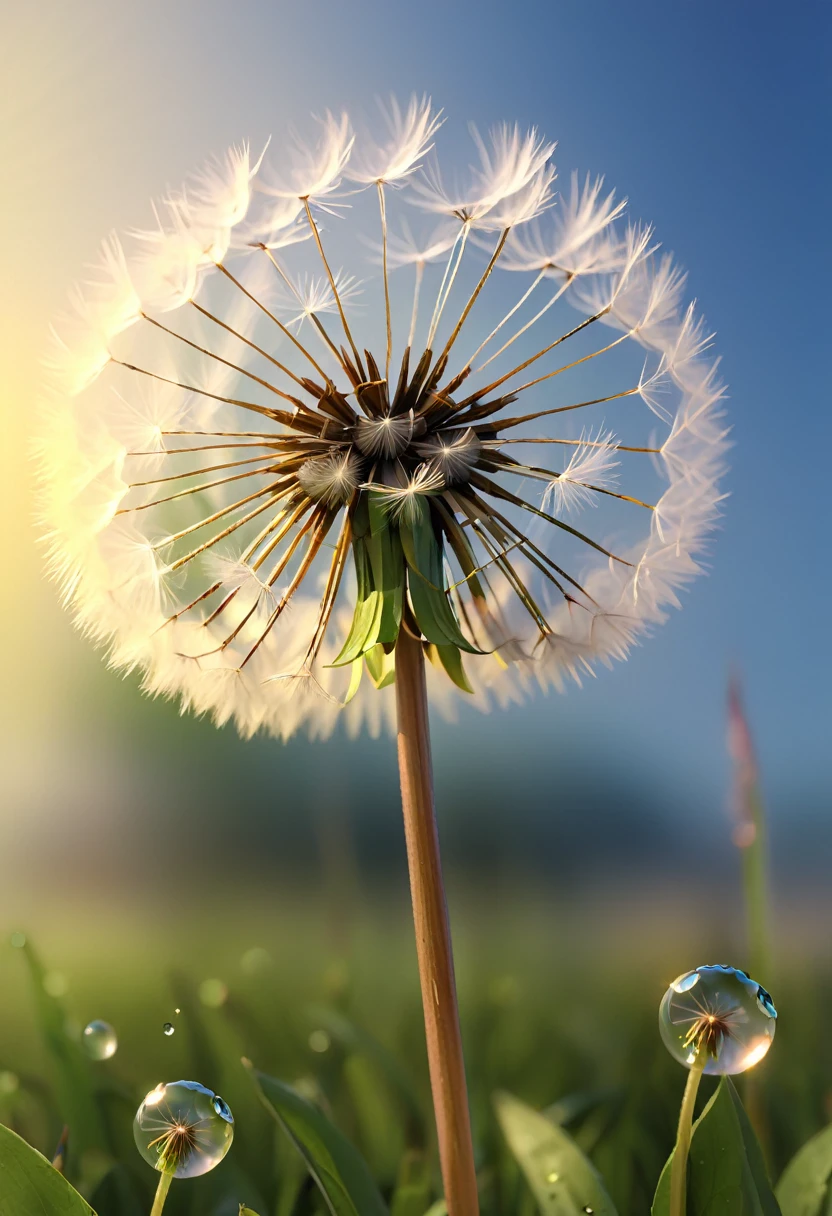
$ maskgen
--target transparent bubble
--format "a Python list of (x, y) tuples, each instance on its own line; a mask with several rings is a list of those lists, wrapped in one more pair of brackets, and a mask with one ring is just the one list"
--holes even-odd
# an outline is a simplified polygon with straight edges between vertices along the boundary
[(117, 1036), (115, 1031), (111, 1025), (105, 1021), (96, 1019), (88, 1023), (82, 1033), (82, 1041), (87, 1055), (92, 1059), (98, 1061), (109, 1059), (115, 1054), (118, 1046)]
[(175, 1028), (173, 1024), (169, 1022), (165, 1022), (163, 1026), (163, 1033), (168, 1037), (172, 1036), (175, 1032)]
[(705, 1074), (740, 1074), (760, 1061), (767, 1053), (775, 1033), (777, 1013), (770, 995), (743, 971), (724, 965), (705, 965), (678, 977), (669, 987), (660, 1005), (659, 1020), (661, 1036), (670, 1053), (681, 1063), (689, 1067), (695, 1062), (699, 1051), (706, 1052)]
[(230, 1109), (221, 1097), (196, 1082), (180, 1081), (158, 1086), (146, 1096), (134, 1119), (134, 1139), (143, 1158), (157, 1170), (171, 1173), (178, 1178), (191, 1178), (210, 1172), (225, 1156), (233, 1140), (234, 1122)]

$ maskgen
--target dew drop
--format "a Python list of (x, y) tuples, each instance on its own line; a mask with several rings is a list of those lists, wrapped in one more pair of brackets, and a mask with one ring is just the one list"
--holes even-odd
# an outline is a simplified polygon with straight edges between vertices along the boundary
[(233, 1139), (234, 1123), (231, 1111), (223, 1099), (202, 1085), (191, 1081), (179, 1081), (160, 1085), (146, 1095), (134, 1118), (134, 1140), (143, 1158), (157, 1170), (171, 1173), (175, 1178), (193, 1178), (209, 1172), (225, 1157)]
[(594, 1209), (590, 1206), (587, 1205), (581, 1210), (589, 1216), (590, 1216), (594, 1213)]
[(175, 1032), (175, 1028), (172, 1023), (166, 1022), (163, 1026), (163, 1033), (168, 1037), (172, 1036)]
[(110, 1024), (100, 1019), (95, 1019), (88, 1023), (82, 1033), (82, 1042), (87, 1055), (92, 1059), (98, 1061), (110, 1059), (116, 1052), (118, 1045), (116, 1032)]
[(659, 1014), (660, 1032), (666, 1047), (679, 1062), (691, 1067), (703, 1052), (707, 1053), (703, 1072), (713, 1075), (734, 1075), (742, 1073), (760, 1061), (768, 1053), (776, 1028), (776, 1011), (769, 994), (743, 971), (720, 964), (702, 966), (680, 977), (668, 989), (662, 1001)]

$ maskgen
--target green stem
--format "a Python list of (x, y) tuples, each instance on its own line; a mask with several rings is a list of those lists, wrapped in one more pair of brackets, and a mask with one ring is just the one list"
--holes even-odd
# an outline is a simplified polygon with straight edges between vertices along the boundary
[(162, 1216), (163, 1209), (167, 1195), (169, 1189), (174, 1176), (171, 1172), (163, 1171), (160, 1175), (159, 1182), (150, 1216)]
[(681, 1105), (676, 1143), (671, 1164), (670, 1197), (670, 1216), (686, 1216), (687, 1164), (691, 1140), (692, 1122), (696, 1096), (707, 1056), (706, 1052), (700, 1051), (690, 1069)]
[(742, 852), (743, 876), (749, 947), (749, 964), (752, 976), (767, 987), (771, 984), (771, 964), (768, 928), (768, 874), (766, 828), (765, 815), (759, 788), (755, 786), (748, 799), (754, 830), (754, 839)]

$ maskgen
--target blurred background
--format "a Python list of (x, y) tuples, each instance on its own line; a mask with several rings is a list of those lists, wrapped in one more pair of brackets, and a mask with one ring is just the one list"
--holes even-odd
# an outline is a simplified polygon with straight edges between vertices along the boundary
[[(125, 977), (139, 967), (157, 1035), (167, 966), (196, 960), (207, 975), (258, 946), (287, 961), (302, 953), (310, 973), (365, 951), (397, 983), (416, 994), (393, 740), (247, 741), (139, 695), (135, 678), (114, 676), (72, 625), (43, 574), (26, 451), (49, 321), (109, 230), (147, 223), (150, 199), (228, 143), (249, 137), (255, 147), (329, 106), (371, 114), (376, 96), (430, 92), (461, 139), (466, 121), (535, 123), (559, 143), (558, 164), (605, 175), (690, 272), (689, 287), (719, 337), (735, 439), (724, 522), (710, 566), (665, 627), (625, 664), (561, 695), (484, 718), (462, 706), (458, 723), (434, 726), (437, 796), (462, 984), (524, 972), (533, 978), (599, 966), (648, 974), (643, 1003), (651, 1012), (669, 978), (699, 961), (705, 947), (743, 966), (744, 939), (726, 736), (726, 689), (731, 669), (741, 673), (770, 815), (775, 935), (781, 957), (828, 958), (832, 845), (828, 620), (830, 596), (828, 462), (832, 432), (827, 368), (830, 168), (820, 139), (829, 121), (830, 8), (817, 1), (791, 7), (703, 1), (669, 6), (656, 0), (515, 0), (511, 5), (389, 0), (237, 0), (85, 0), (75, 4), (34, 2), (4, 8), (1, 140), (3, 169), (0, 381), (3, 545), (0, 929), (25, 929), (82, 994), (94, 972), (99, 1003), (120, 1008), (135, 996)], [(8, 951), (0, 959), (0, 992), (23, 983)], [(11, 1040), (28, 1042), (25, 1008), (12, 1002)]]

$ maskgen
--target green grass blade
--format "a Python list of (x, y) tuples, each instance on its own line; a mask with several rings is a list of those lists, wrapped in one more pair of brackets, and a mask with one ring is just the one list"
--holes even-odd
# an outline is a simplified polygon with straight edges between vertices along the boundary
[[(693, 1127), (688, 1167), (688, 1193), (687, 1216), (711, 1216), (718, 1210), (721, 1216), (782, 1216), (781, 1209), (770, 1186), (760, 1148), (733, 1084), (728, 1077), (723, 1077), (717, 1089)], [(671, 1155), (661, 1175), (651, 1211), (653, 1216), (669, 1216)]]
[(493, 1098), (498, 1120), (510, 1150), (525, 1176), (543, 1216), (581, 1216), (590, 1208), (596, 1216), (616, 1216), (614, 1206), (595, 1168), (566, 1133), (543, 1115), (508, 1093), (498, 1092)]
[(80, 1044), (69, 1038), (66, 1032), (66, 1014), (59, 999), (49, 994), (45, 986), (46, 971), (33, 947), (27, 942), (23, 949), (32, 979), (37, 1019), (40, 1031), (53, 1064), (58, 1105), (62, 1120), (69, 1128), (74, 1153), (79, 1159), (90, 1150), (107, 1151), (110, 1147), (94, 1084), (91, 1066)]
[(37, 1216), (42, 1213), (52, 1216), (95, 1216), (93, 1210), (64, 1177), (38, 1152), (8, 1128), (0, 1124), (0, 1216)]
[(777, 1185), (775, 1193), (784, 1216), (824, 1216), (829, 1209), (828, 1202), (832, 1177), (832, 1126), (828, 1126), (805, 1143), (798, 1151), (786, 1167)]
[(365, 1162), (355, 1148), (319, 1110), (288, 1085), (267, 1076), (248, 1066), (250, 1074), (266, 1107), (286, 1133), (304, 1160), (325, 1201), (331, 1216), (390, 1216)]

